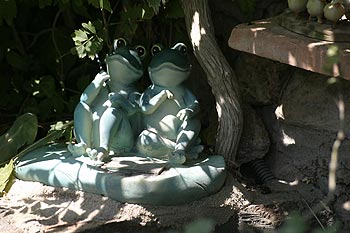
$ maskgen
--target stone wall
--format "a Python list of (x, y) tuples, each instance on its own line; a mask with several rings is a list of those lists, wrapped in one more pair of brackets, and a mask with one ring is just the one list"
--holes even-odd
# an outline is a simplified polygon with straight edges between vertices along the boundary
[[(248, 54), (238, 52), (228, 47), (227, 42), (233, 27), (238, 24), (248, 22), (249, 18), (239, 10), (237, 1), (225, 0), (211, 1), (213, 19), (218, 41), (226, 57), (235, 71), (239, 83), (243, 103), (244, 119), (244, 127), (236, 162), (239, 165), (245, 164), (258, 158), (263, 158), (276, 178), (289, 182), (296, 181), (310, 185), (327, 196), (328, 188), (329, 164), (333, 144), (336, 138), (339, 127), (339, 110), (337, 105), (341, 94), (345, 104), (345, 128), (346, 136), (339, 150), (337, 177), (337, 197), (333, 207), (334, 212), (345, 224), (350, 222), (350, 212), (344, 208), (344, 203), (349, 203), (350, 197), (350, 149), (349, 145), (350, 127), (350, 82), (339, 78), (335, 84), (328, 84), (329, 77), (296, 68), (263, 58)], [(253, 20), (267, 18), (278, 14), (287, 8), (287, 1), (262, 0), (257, 2), (256, 9), (253, 15)]]

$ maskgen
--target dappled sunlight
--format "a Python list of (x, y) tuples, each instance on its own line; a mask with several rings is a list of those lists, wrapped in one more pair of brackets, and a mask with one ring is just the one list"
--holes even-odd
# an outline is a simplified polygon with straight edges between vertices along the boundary
[[(253, 35), (254, 39), (257, 39), (258, 35), (258, 31), (259, 32), (266, 29), (265, 27), (256, 27), (258, 28), (253, 28), (249, 30), (253, 33)], [(254, 41), (252, 44), (252, 53), (255, 54), (257, 53), (256, 49), (256, 45), (255, 40)]]
[(192, 44), (195, 49), (199, 49), (201, 39), (202, 35), (205, 35), (206, 33), (205, 29), (204, 28), (200, 26), (200, 22), (199, 19), (200, 17), (198, 12), (196, 11), (193, 16), (192, 24), (191, 28), (190, 35), (192, 42)]
[(222, 117), (223, 112), (221, 106), (223, 106), (225, 103), (225, 99), (222, 95), (218, 95), (216, 105), (216, 107), (218, 119), (221, 119)]
[(298, 183), (300, 183), (298, 179), (294, 179), (296, 180), (290, 182), (283, 180), (278, 180), (279, 183), (291, 186), (296, 186), (300, 184)]
[(344, 202), (342, 206), (344, 210), (349, 211), (350, 211), (350, 201), (345, 201), (347, 202)]
[(282, 141), (285, 146), (293, 145), (296, 144), (296, 143), (295, 139), (285, 133), (285, 132), (282, 128)]
[(298, 64), (298, 60), (289, 50), (288, 55), (288, 64), (290, 65), (297, 66)]
[(325, 41), (319, 41), (311, 43), (310, 43), (306, 46), (308, 47), (310, 52), (312, 52), (313, 49), (320, 46), (328, 45), (333, 44), (333, 42)]
[(285, 119), (283, 111), (283, 104), (282, 104), (278, 106), (277, 107), (275, 110), (275, 115), (277, 119), (281, 119), (283, 120)]

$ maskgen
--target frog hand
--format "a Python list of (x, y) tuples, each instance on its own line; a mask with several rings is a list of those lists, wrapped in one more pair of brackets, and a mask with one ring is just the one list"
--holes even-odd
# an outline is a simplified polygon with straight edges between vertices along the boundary
[(171, 91), (167, 90), (165, 90), (165, 92), (168, 100), (169, 99), (173, 99), (174, 97), (173, 93)]
[(101, 85), (106, 81), (110, 79), (110, 77), (108, 73), (104, 71), (102, 71), (98, 73), (95, 77), (94, 82), (96, 82), (96, 84)]
[(116, 106), (115, 107), (123, 105), (124, 101), (125, 103), (125, 98), (122, 96), (113, 92), (112, 92), (108, 94), (108, 97), (111, 102), (112, 106)]
[(176, 117), (180, 119), (181, 121), (185, 121), (193, 117), (194, 113), (193, 115), (194, 111), (192, 109), (186, 108), (185, 109), (181, 109), (177, 114)]
[(129, 101), (134, 104), (137, 105), (141, 104), (140, 103), (141, 94), (138, 92), (132, 92), (129, 96)]

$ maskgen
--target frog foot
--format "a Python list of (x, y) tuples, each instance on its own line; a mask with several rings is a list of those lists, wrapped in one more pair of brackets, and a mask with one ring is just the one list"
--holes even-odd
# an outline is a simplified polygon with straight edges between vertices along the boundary
[(183, 150), (176, 150), (172, 152), (169, 155), (169, 162), (175, 164), (184, 164), (186, 161), (185, 151)]
[(104, 148), (100, 147), (100, 149), (99, 147), (97, 151), (97, 155), (96, 157), (97, 161), (103, 162), (107, 157), (108, 159), (109, 154), (107, 150)]
[(90, 159), (95, 160), (97, 159), (97, 155), (98, 151), (96, 149), (88, 148), (86, 149), (86, 153)]
[(193, 160), (198, 159), (200, 153), (204, 150), (204, 146), (202, 145), (198, 145), (191, 147), (191, 148), (188, 152), (187, 150), (186, 157)]
[(103, 162), (108, 156), (109, 155), (107, 150), (101, 147), (97, 149), (87, 148), (86, 151), (87, 155), (91, 158), (89, 159), (95, 160), (95, 161), (103, 163)]
[(70, 143), (67, 147), (68, 151), (75, 156), (79, 156), (84, 154), (86, 153), (86, 149), (87, 145), (83, 143), (79, 143), (75, 144)]

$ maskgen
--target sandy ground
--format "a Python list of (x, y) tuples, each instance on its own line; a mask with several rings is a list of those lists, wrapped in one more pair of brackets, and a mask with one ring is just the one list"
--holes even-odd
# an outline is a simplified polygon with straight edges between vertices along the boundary
[(151, 226), (160, 228), (169, 227), (174, 229), (178, 229), (195, 219), (202, 218), (210, 218), (218, 225), (224, 224), (240, 210), (250, 205), (250, 202), (241, 191), (240, 184), (230, 176), (221, 191), (216, 194), (188, 204), (177, 206), (155, 206), (120, 203), (103, 196), (60, 188), (47, 186), (37, 182), (32, 182), (16, 180), (9, 192), (0, 199), (0, 232), (72, 232), (83, 231), (87, 229), (110, 223), (125, 222), (139, 226)]

